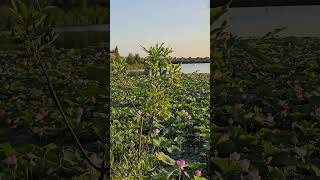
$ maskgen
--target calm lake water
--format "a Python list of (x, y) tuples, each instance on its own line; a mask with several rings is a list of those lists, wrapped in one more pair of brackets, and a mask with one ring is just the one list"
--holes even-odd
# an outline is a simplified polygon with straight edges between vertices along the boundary
[(65, 27), (55, 28), (55, 31), (60, 33), (60, 36), (56, 44), (58, 47), (71, 48), (83, 48), (91, 46), (100, 47), (108, 47), (107, 41), (108, 42), (109, 40), (108, 31), (109, 33), (109, 25), (104, 24), (106, 25), (99, 25), (81, 26)]
[[(193, 72), (198, 73), (210, 73), (210, 63), (192, 63), (188, 64), (182, 64), (181, 67), (181, 72), (186, 74), (195, 73)], [(135, 70), (128, 70), (128, 72), (133, 73), (139, 73), (139, 74), (144, 72), (144, 70), (142, 69), (137, 69)]]
[(310, 37), (320, 37), (320, 24), (318, 23), (320, 15), (320, 6), (286, 6), (284, 7), (259, 7), (237, 8), (232, 8), (226, 13), (222, 19), (232, 18), (231, 21), (229, 31), (239, 36), (247, 37), (248, 36), (260, 36), (265, 34), (273, 30), (273, 29), (286, 26), (288, 28), (278, 35), (285, 36)]
[(181, 71), (184, 73), (192, 73), (198, 71), (198, 73), (210, 73), (210, 63), (195, 63), (191, 64), (182, 64), (181, 67)]
[[(60, 35), (58, 39), (57, 40), (56, 45), (57, 47), (68, 48), (83, 48), (92, 46), (97, 47), (107, 47), (110, 45), (107, 43), (109, 40), (109, 38), (108, 34), (109, 30), (109, 25), (103, 24), (105, 25), (98, 25), (80, 26), (60, 27), (54, 28), (54, 31), (59, 33)], [(1, 44), (6, 44), (8, 45), (2, 47), (6, 50), (6, 46), (11, 49), (12, 45), (9, 41), (7, 41), (1, 42), (1, 40), (0, 39)], [(8, 34), (11, 32), (9, 31), (1, 31), (0, 34)]]

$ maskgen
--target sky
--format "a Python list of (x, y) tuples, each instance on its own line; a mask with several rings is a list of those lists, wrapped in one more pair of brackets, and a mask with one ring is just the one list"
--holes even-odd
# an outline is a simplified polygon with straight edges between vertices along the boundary
[(111, 49), (114, 49), (117, 45), (121, 56), (126, 56), (130, 53), (139, 53), (140, 56), (145, 57), (147, 54), (141, 49), (140, 45), (147, 48), (158, 43), (160, 44), (164, 42), (167, 46), (172, 48), (174, 52), (170, 55), (173, 57), (210, 57), (210, 3), (209, 5), (210, 0), (111, 0), (111, 21), (110, 25)]

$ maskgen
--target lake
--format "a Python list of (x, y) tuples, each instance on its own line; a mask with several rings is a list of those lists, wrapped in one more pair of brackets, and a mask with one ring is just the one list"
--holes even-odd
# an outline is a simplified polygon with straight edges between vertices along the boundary
[[(76, 48), (97, 47), (107, 47), (110, 45), (107, 43), (109, 40), (109, 34), (108, 36), (109, 29), (109, 25), (105, 24), (101, 25), (78, 26), (57, 27), (53, 29), (55, 30), (54, 31), (59, 33), (60, 35), (55, 44), (57, 47), (62, 48)], [(5, 39), (1, 39), (0, 42), (1, 44), (0, 48), (3, 49), (10, 49), (14, 47), (12, 43), (12, 42), (9, 41)], [(1, 30), (0, 35), (5, 35), (10, 34), (10, 31), (2, 31)]]
[(190, 64), (182, 64), (181, 67), (181, 71), (184, 73), (192, 73), (198, 71), (198, 73), (210, 73), (210, 63), (194, 63)]
[[(190, 63), (186, 64), (182, 64), (181, 67), (181, 72), (187, 74), (194, 73), (192, 72), (199, 73), (210, 73), (210, 63)], [(138, 69), (134, 70), (128, 70), (129, 73), (134, 74), (140, 74), (144, 72), (144, 70), (142, 69)]]
[(59, 47), (68, 48), (83, 48), (91, 46), (98, 47), (107, 47), (110, 45), (106, 43), (109, 41), (108, 31), (109, 33), (109, 25), (104, 24), (106, 25), (98, 25), (82, 26), (60, 27), (54, 29), (55, 31), (60, 33), (60, 36), (55, 44)]
[[(261, 36), (271, 31), (275, 28), (284, 27), (286, 25), (287, 29), (278, 35), (285, 36), (310, 37), (320, 37), (320, 24), (318, 23), (320, 15), (320, 6), (285, 6), (283, 7), (254, 7), (236, 8), (232, 8), (223, 16), (222, 21), (228, 18), (232, 18), (231, 21), (229, 31), (236, 35), (244, 37), (257, 36)], [(221, 24), (221, 20), (217, 22)]]

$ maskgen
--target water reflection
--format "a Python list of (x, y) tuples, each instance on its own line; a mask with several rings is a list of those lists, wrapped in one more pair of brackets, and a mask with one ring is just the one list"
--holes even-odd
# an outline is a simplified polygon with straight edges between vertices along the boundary
[[(55, 44), (57, 48), (84, 48), (92, 46), (95, 47), (107, 47), (110, 45), (106, 42), (109, 42), (109, 35), (108, 37), (109, 26), (107, 25), (92, 25), (88, 26), (78, 26), (60, 27), (54, 28), (54, 31), (59, 33), (60, 35)], [(0, 49), (8, 49), (13, 48), (15, 47), (13, 43), (8, 39), (3, 40), (3, 38), (0, 42), (4, 46), (0, 46)], [(10, 35), (10, 31), (0, 31), (0, 35), (4, 35), (6, 36)]]
[[(186, 64), (182, 64), (181, 67), (181, 72), (185, 74), (198, 73), (210, 73), (210, 63), (190, 63)], [(128, 73), (133, 75), (136, 74), (144, 74), (144, 69), (136, 69), (134, 70), (128, 70)]]
[(104, 46), (105, 47), (107, 46), (106, 42), (108, 42), (108, 39), (107, 32), (93, 32), (87, 31), (89, 32), (65, 32), (61, 33), (59, 38), (57, 40), (56, 45), (57, 47), (70, 48), (83, 48), (91, 46), (100, 47)]
[(182, 64), (181, 67), (181, 71), (184, 73), (191, 73), (195, 72), (202, 73), (210, 73), (210, 63), (195, 63), (191, 64)]
[(91, 46), (100, 47), (106, 47), (108, 46), (107, 42), (109, 41), (108, 30), (109, 32), (109, 26), (107, 25), (93, 25), (89, 26), (81, 26), (65, 27), (55, 28), (55, 31), (60, 33), (60, 36), (55, 44), (59, 47), (68, 48), (83, 48)]
[[(224, 15), (224, 19), (231, 17), (231, 26), (229, 29), (229, 31), (237, 35), (246, 37), (251, 36), (259, 36), (263, 35), (272, 30), (276, 28), (287, 26), (287, 29), (278, 35), (285, 36), (310, 37), (320, 37), (320, 24), (316, 22), (318, 22), (320, 15), (320, 6), (288, 6), (284, 7), (261, 7), (239, 8), (231, 8), (228, 13)], [(217, 22), (221, 24), (221, 21)]]

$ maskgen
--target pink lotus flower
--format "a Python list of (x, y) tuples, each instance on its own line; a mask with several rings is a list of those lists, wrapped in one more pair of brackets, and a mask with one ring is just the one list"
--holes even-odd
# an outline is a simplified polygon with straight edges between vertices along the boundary
[(268, 113), (268, 115), (266, 119), (265, 118), (265, 123), (270, 126), (272, 126), (274, 123), (274, 119), (271, 113)]
[(44, 132), (44, 129), (42, 128), (37, 127), (36, 129), (35, 127), (35, 132), (38, 136), (42, 136)]
[(255, 169), (253, 171), (252, 169), (249, 173), (249, 176), (252, 177), (253, 180), (260, 180), (261, 178), (261, 176), (259, 176), (259, 171)]
[(37, 157), (33, 154), (31, 153), (29, 153), (24, 156), (24, 157), (29, 160), (31, 160)]
[(290, 108), (287, 102), (282, 101), (281, 100), (280, 105), (283, 109), (282, 112), (282, 114), (287, 114)]
[(200, 177), (202, 174), (201, 169), (196, 169), (195, 172), (195, 176), (196, 176)]
[(200, 132), (195, 132), (195, 137), (196, 139), (200, 139)]
[(2, 162), (10, 166), (13, 166), (17, 164), (17, 159), (15, 155), (10, 156), (6, 157), (3, 161), (2, 159)]
[(37, 116), (38, 119), (41, 120), (46, 119), (44, 118), (48, 117), (48, 111), (46, 109), (42, 108), (41, 108)]
[(250, 164), (250, 160), (245, 159), (243, 160), (238, 161), (238, 165), (240, 166), (241, 170), (247, 172), (249, 169)]
[(240, 158), (240, 154), (236, 152), (233, 153), (229, 155), (230, 160), (238, 161)]
[(103, 160), (99, 159), (98, 158), (97, 154), (93, 153), (95, 154), (93, 154), (89, 157), (90, 161), (98, 167), (100, 168), (102, 166)]
[(182, 171), (186, 166), (186, 161), (182, 159), (178, 159), (180, 160), (176, 160), (176, 164)]
[(157, 128), (153, 130), (153, 132), (157, 137), (159, 135), (160, 131), (160, 130), (161, 129)]
[(304, 89), (298, 85), (295, 85), (294, 87), (294, 91), (297, 97), (299, 98), (303, 98), (303, 93)]

